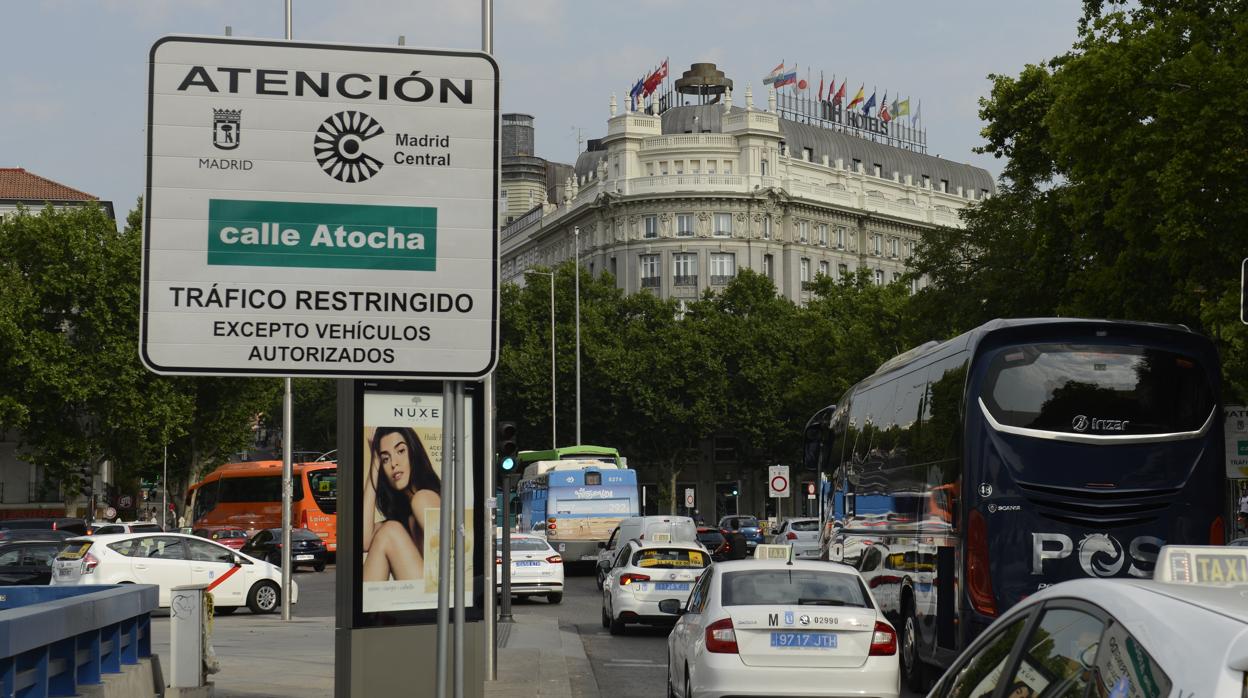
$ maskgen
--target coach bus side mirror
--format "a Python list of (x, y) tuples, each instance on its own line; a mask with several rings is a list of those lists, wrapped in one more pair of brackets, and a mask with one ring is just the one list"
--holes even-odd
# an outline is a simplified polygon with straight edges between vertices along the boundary
[(598, 541), (597, 544), (597, 548), (600, 549), (605, 550), (607, 546), (606, 542), (604, 541)]

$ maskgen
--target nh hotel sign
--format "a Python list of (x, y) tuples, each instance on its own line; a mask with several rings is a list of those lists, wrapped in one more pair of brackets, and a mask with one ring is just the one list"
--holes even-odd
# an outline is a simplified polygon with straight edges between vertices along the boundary
[(880, 141), (905, 149), (926, 152), (926, 130), (908, 125), (904, 116), (887, 122), (876, 116), (865, 115), (859, 109), (846, 107), (839, 103), (807, 98), (797, 94), (777, 94), (777, 111), (786, 118), (796, 121), (849, 132), (871, 140)]

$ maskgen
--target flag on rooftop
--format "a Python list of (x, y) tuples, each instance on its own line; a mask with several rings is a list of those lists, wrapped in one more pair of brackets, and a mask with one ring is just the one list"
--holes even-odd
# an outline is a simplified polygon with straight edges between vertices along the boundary
[(763, 84), (770, 84), (774, 82), (784, 74), (784, 63), (783, 61), (773, 69), (763, 80)]
[(902, 116), (910, 115), (909, 104), (909, 98), (907, 97), (906, 99), (895, 102), (893, 113), (894, 118), (898, 118)]
[(876, 94), (874, 90), (871, 96), (863, 106), (862, 111), (864, 115), (869, 115), (870, 111), (875, 107), (876, 103)]
[(795, 85), (797, 82), (797, 77), (796, 70), (786, 73), (774, 81), (773, 86), (778, 89), (791, 84)]
[(890, 113), (890, 106), (887, 99), (887, 91), (880, 105), (879, 118), (886, 123), (894, 119)]
[[(831, 101), (835, 104), (839, 104), (845, 100), (846, 94), (846, 88), (847, 78), (843, 80), (839, 89), (835, 94), (831, 96)], [(834, 79), (832, 83), (836, 83)]]
[[(865, 85), (865, 84), (860, 87), (853, 99), (848, 103), (847, 108), (852, 109), (863, 102)], [(842, 86), (842, 94), (844, 91), (844, 83)]]

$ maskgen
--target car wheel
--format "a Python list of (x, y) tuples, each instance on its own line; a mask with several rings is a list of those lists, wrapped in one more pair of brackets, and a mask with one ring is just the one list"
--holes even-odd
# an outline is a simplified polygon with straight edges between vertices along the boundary
[(596, 571), (596, 584), (598, 589), (602, 591), (604, 584), (604, 576), (602, 568), (598, 567)]
[(666, 694), (667, 698), (676, 698), (672, 681), (670, 666), (670, 656), (669, 658), (667, 671), (666, 690)]
[(248, 595), (247, 604), (252, 612), (258, 614), (275, 612), (280, 604), (280, 590), (277, 584), (269, 580), (264, 580), (254, 585)]
[(913, 691), (922, 692), (926, 684), (925, 665), (918, 655), (917, 638), (917, 620), (911, 603), (906, 603), (901, 635), (899, 639), (901, 671), (903, 683)]
[(221, 615), (221, 616), (233, 614), (237, 609), (238, 607), (233, 606), (225, 607), (218, 606), (214, 606), (213, 611), (214, 615)]
[(601, 611), (601, 623), (603, 628), (609, 628), (610, 624), (610, 619), (604, 604)]
[(318, 563), (313, 566), (314, 571), (319, 573), (324, 571), (326, 567), (325, 563)]
[(555, 593), (551, 593), (546, 596), (548, 603), (553, 604), (557, 604), (561, 603), (563, 596), (563, 592), (559, 592)]
[(609, 633), (614, 636), (624, 635), (625, 631), (625, 623), (613, 615), (609, 616)]

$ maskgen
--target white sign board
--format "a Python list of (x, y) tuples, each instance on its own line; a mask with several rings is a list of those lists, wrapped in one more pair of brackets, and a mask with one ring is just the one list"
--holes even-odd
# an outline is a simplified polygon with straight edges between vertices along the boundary
[(498, 356), (497, 217), (499, 146), (499, 87), (497, 63), (483, 53), (199, 37), (165, 37), (151, 49), (148, 115), (148, 180), (145, 213), (140, 353), (145, 364), (158, 373), (466, 378), (489, 374)]
[(769, 496), (775, 498), (790, 497), (789, 465), (775, 465), (769, 467), (768, 478), (768, 484)]
[(692, 488), (685, 488), (685, 507), (691, 508), (695, 506), (695, 490)]
[(1225, 452), (1227, 477), (1233, 479), (1248, 478), (1248, 407), (1241, 405), (1226, 405), (1224, 409), (1225, 421), (1224, 433), (1225, 439)]
[(811, 500), (816, 499), (816, 492), (815, 485), (812, 481), (804, 484), (805, 486), (807, 499)]

